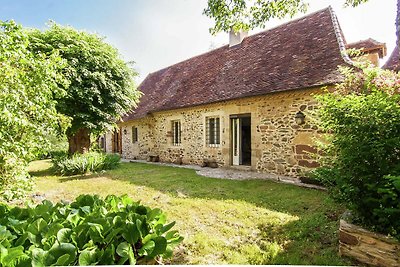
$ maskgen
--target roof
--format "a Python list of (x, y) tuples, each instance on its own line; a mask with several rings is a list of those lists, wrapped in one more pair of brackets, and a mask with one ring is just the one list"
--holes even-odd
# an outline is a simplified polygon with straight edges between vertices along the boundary
[(379, 42), (371, 38), (365, 40), (361, 40), (353, 43), (347, 44), (346, 48), (349, 49), (354, 49), (361, 50), (361, 52), (366, 53), (370, 53), (375, 51), (378, 52), (380, 58), (383, 58), (387, 53), (386, 44), (384, 43)]
[(382, 67), (383, 69), (387, 69), (395, 71), (400, 71), (400, 64), (399, 51), (398, 46), (396, 46), (393, 51), (391, 55), (384, 65)]
[(351, 62), (349, 58), (344, 56), (345, 44), (340, 27), (330, 7), (274, 28), (245, 38), (240, 45), (231, 47), (227, 45), (160, 70), (148, 75), (138, 88), (143, 94), (137, 108), (123, 117), (123, 121), (145, 117), (148, 114), (156, 111), (169, 110), (235, 99), (272, 93), (332, 84), (341, 81), (342, 77), (338, 71), (337, 67)]

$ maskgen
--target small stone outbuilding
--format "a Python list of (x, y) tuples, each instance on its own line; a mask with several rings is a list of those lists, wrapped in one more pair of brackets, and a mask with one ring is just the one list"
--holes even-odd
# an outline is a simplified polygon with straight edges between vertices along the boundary
[(201, 165), (205, 162), (215, 162), (220, 166), (236, 166), (241, 168), (289, 176), (298, 177), (311, 168), (319, 166), (311, 154), (317, 152), (314, 146), (314, 139), (318, 139), (321, 133), (312, 117), (317, 105), (314, 95), (319, 94), (342, 80), (337, 66), (353, 64), (345, 52), (346, 43), (336, 17), (330, 7), (274, 28), (248, 37), (242, 33), (237, 34), (231, 33), (230, 44), (149, 74), (139, 87), (143, 95), (137, 108), (122, 118), (118, 131), (106, 134), (102, 144), (107, 152), (117, 152), (127, 159), (158, 159), (163, 162), (173, 162), (181, 164), (196, 164)]

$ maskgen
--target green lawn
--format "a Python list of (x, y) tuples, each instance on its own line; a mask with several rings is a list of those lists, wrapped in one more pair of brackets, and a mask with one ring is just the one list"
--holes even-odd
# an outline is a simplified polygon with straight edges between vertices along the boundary
[(338, 242), (337, 233), (339, 217), (343, 209), (328, 199), (325, 192), (262, 180), (250, 180), (242, 181), (217, 179), (198, 176), (194, 170), (137, 163), (122, 163), (121, 168), (103, 173), (83, 176), (63, 177), (52, 175), (49, 161), (35, 161), (30, 166), (31, 174), (36, 177), (36, 187), (33, 191), (53, 201), (70, 200), (81, 194), (92, 193), (104, 196), (110, 194), (127, 194), (146, 205), (163, 209), (167, 213), (169, 221), (176, 220), (176, 227), (185, 238), (182, 245), (175, 250), (172, 264), (255, 264), (348, 265), (351, 261), (338, 257)]

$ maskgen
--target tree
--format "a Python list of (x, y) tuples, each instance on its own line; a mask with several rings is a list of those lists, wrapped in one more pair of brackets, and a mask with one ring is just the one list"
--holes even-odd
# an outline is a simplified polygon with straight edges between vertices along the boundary
[(68, 86), (59, 85), (68, 93), (64, 96), (57, 98), (57, 111), (71, 118), (71, 124), (66, 132), (69, 144), (69, 153), (83, 153), (89, 150), (91, 133), (95, 134), (111, 129), (120, 118), (135, 105), (139, 97), (139, 93), (136, 89), (134, 78), (138, 74), (121, 59), (117, 49), (108, 44), (98, 35), (76, 30), (70, 27), (64, 27), (54, 23), (46, 31), (33, 30), (29, 32), (32, 44), (30, 49), (36, 53), (52, 54), (56, 50), (68, 65), (60, 72), (69, 82)]
[(29, 184), (29, 176), (26, 171), (27, 162), (47, 146), (46, 137), (49, 133), (55, 132), (59, 125), (63, 125), (66, 120), (56, 112), (54, 97), (63, 97), (64, 91), (57, 86), (66, 82), (59, 74), (59, 68), (63, 66), (63, 62), (56, 52), (45, 56), (39, 53), (35, 54), (28, 50), (29, 40), (22, 27), (13, 22), (0, 22), (0, 64), (1, 68), (0, 77), (0, 196), (4, 198), (9, 199), (21, 194), (24, 187)]

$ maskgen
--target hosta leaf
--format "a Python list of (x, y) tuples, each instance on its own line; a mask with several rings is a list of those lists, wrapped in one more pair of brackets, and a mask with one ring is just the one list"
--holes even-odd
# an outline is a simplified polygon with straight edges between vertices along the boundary
[(96, 255), (97, 249), (84, 249), (79, 256), (79, 261), (78, 259), (79, 265), (89, 266), (90, 265), (96, 265), (97, 261), (97, 257)]
[(153, 239), (157, 237), (157, 234), (155, 233), (151, 233), (153, 234), (149, 234), (144, 237), (141, 242), (144, 244)]
[(62, 224), (58, 223), (54, 223), (50, 225), (49, 226), (49, 227), (45, 235), (44, 235), (45, 237), (56, 236), (59, 230), (65, 227)]
[[(76, 248), (73, 244), (69, 243), (59, 243), (57, 241), (49, 251), (49, 255), (50, 254), (57, 259), (62, 256), (66, 254), (70, 255), (69, 256), (67, 261), (65, 262), (69, 264), (70, 263), (74, 261), (76, 254)], [(67, 264), (63, 264), (66, 265), (68, 265)]]
[(99, 201), (99, 197), (96, 195), (81, 195), (77, 197), (75, 202), (71, 204), (71, 207), (76, 208), (84, 206), (93, 206), (95, 202)]
[(134, 203), (133, 201), (128, 195), (124, 194), (125, 195), (121, 196), (121, 201), (124, 206), (131, 205)]
[(167, 240), (174, 239), (178, 237), (179, 237), (178, 231), (174, 230), (169, 232), (168, 232), (165, 237), (166, 237)]
[(101, 251), (98, 253), (103, 255), (99, 256), (100, 257), (99, 262), (101, 262), (101, 264), (107, 265), (111, 265), (115, 263), (115, 246), (112, 244), (108, 246), (104, 251)]
[(155, 256), (163, 254), (166, 250), (167, 245), (167, 241), (164, 237), (160, 236), (154, 239), (153, 240), (155, 244), (154, 248), (149, 257), (155, 257)]
[(10, 241), (14, 239), (15, 239), (16, 236), (12, 235), (10, 231), (4, 226), (1, 226), (0, 224), (0, 244), (2, 244), (4, 240), (6, 240)]
[(145, 244), (139, 249), (138, 254), (141, 256), (146, 256), (151, 254), (152, 253), (155, 246), (155, 242), (151, 240), (152, 241), (150, 241)]
[(121, 216), (118, 215), (113, 218), (113, 223), (114, 227), (119, 227), (123, 224)]
[(129, 254), (129, 251), (132, 251), (132, 249), (131, 245), (126, 242), (121, 242), (123, 243), (120, 243), (117, 247), (116, 251), (119, 256), (128, 258)]
[(49, 211), (53, 206), (53, 204), (49, 201), (48, 200), (44, 200), (42, 203), (42, 204), (36, 206), (34, 210), (36, 215), (39, 216), (40, 216), (47, 220), (50, 218), (50, 214)]
[(172, 246), (168, 245), (167, 245), (166, 249), (163, 255), (163, 258), (168, 258), (172, 257), (173, 253), (173, 249)]
[(9, 248), (7, 252), (8, 252), (6, 256), (2, 258), (2, 262), (3, 266), (12, 267), (16, 266), (19, 261), (29, 259), (29, 256), (24, 253), (24, 248), (21, 246), (17, 246), (19, 247)]
[[(108, 244), (109, 243), (122, 231), (122, 228), (118, 228), (112, 231), (105, 237), (104, 242)], [(126, 241), (132, 243), (128, 240), (124, 237)], [(131, 242), (133, 243), (134, 243), (136, 242)]]
[(90, 206), (82, 206), (84, 207), (80, 207), (80, 210), (85, 214), (90, 214), (91, 213), (91, 209)]
[(24, 233), (15, 241), (14, 246), (19, 246), (23, 245), (28, 238), (28, 233), (26, 232)]
[(140, 207), (139, 205), (136, 209), (136, 213), (140, 214), (141, 215), (145, 215), (147, 214), (147, 210), (145, 206), (140, 205)]
[(81, 218), (80, 214), (79, 216), (79, 211), (75, 209), (72, 209), (71, 213), (67, 216), (67, 220), (71, 222), (74, 226), (77, 226), (79, 221)]
[(142, 224), (142, 223), (138, 218), (136, 221), (136, 227), (138, 231), (140, 239), (141, 237), (142, 239), (143, 234), (141, 230)]
[(147, 217), (148, 221), (152, 221), (153, 220), (158, 216), (163, 213), (162, 212), (160, 209), (156, 208), (154, 209), (153, 209), (149, 212), (147, 213)]
[(136, 224), (129, 222), (128, 222), (124, 228), (123, 231), (122, 235), (125, 240), (129, 243), (131, 244), (135, 244), (138, 240), (140, 236), (140, 234), (139, 232)]
[(172, 222), (166, 225), (161, 228), (161, 233), (164, 233), (168, 231), (175, 225), (175, 221), (173, 222)]
[(47, 227), (47, 223), (46, 222), (43, 218), (40, 218), (36, 220), (28, 226), (27, 231), (28, 231), (34, 235), (38, 235), (43, 232), (46, 227)]
[(40, 235), (39, 234), (37, 235), (30, 233), (32, 232), (27, 232), (28, 236), (28, 238), (32, 244), (33, 244), (40, 247), (42, 243), (41, 242), (42, 239)]
[(61, 256), (57, 259), (57, 260), (55, 264), (57, 266), (64, 266), (68, 265), (71, 261), (70, 260), (70, 256), (69, 254), (65, 254)]
[(61, 228), (57, 233), (57, 238), (58, 242), (63, 243), (68, 243), (70, 240), (71, 235), (72, 231), (71, 229), (67, 228)]
[(90, 225), (89, 232), (90, 239), (94, 241), (95, 242), (102, 242), (104, 240), (104, 236), (102, 235), (102, 231), (103, 227), (99, 224), (89, 223), (87, 224)]

